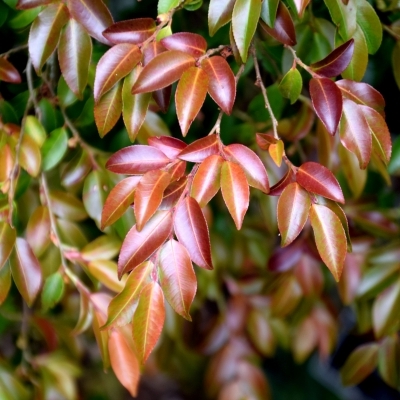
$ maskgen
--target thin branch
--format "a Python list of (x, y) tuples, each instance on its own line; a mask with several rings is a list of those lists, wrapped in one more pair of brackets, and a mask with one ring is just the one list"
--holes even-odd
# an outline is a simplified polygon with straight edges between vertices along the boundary
[(387, 32), (393, 37), (397, 40), (400, 40), (400, 34), (399, 34), (394, 31), (388, 26), (384, 24), (382, 24), (383, 29)]
[(4, 53), (0, 54), (0, 57), (6, 58), (11, 54), (15, 53), (28, 48), (28, 45), (26, 44), (19, 46), (11, 49)]
[(320, 76), (314, 72), (309, 66), (304, 63), (303, 62), (300, 58), (298, 58), (295, 50), (290, 46), (286, 45), (285, 47), (292, 53), (294, 60), (295, 63), (299, 65), (304, 69), (313, 77), (317, 78)]
[(230, 53), (231, 51), (231, 46), (229, 45), (221, 45), (216, 48), (209, 49), (205, 54), (198, 59), (197, 64), (200, 65), (203, 60), (217, 53), (219, 53), (225, 50), (229, 50)]

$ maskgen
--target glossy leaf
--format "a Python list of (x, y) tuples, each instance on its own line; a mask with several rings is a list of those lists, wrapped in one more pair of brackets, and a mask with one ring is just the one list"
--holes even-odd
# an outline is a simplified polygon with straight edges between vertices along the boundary
[(342, 96), (340, 91), (334, 82), (326, 78), (319, 78), (321, 79), (312, 78), (310, 81), (310, 94), (313, 106), (317, 115), (323, 123), (330, 134), (334, 135), (338, 126), (341, 117), (343, 105)]
[(164, 38), (160, 41), (163, 46), (168, 50), (174, 50), (183, 52), (191, 55), (196, 58), (202, 56), (205, 52), (207, 48), (207, 43), (205, 39), (200, 35), (188, 32), (181, 32), (170, 35)]
[(139, 233), (135, 225), (128, 233), (122, 245), (118, 263), (118, 275), (120, 279), (123, 274), (130, 271), (142, 263), (149, 257), (161, 246), (171, 233), (172, 227), (172, 217), (170, 212), (166, 211), (160, 211), (153, 216)]
[(179, 0), (159, 0), (158, 3), (157, 9), (159, 14), (167, 13), (168, 12), (177, 6), (178, 6), (179, 2)]
[(109, 41), (114, 44), (130, 43), (131, 44), (140, 44), (150, 37), (154, 33), (156, 29), (156, 24), (154, 19), (150, 18), (136, 18), (138, 19), (133, 19), (117, 22), (113, 24), (103, 31), (103, 36)]
[(304, 12), (306, 8), (310, 2), (310, 0), (294, 0), (294, 2), (299, 18), (303, 18)]
[(167, 51), (158, 55), (147, 64), (145, 66), (139, 77), (132, 88), (132, 94), (150, 92), (167, 87), (179, 79), (186, 70), (195, 65), (195, 59), (189, 54), (173, 50), (175, 51)]
[(217, 30), (229, 22), (232, 18), (232, 14), (235, 2), (234, 0), (210, 0), (208, 15), (208, 22), (209, 32), (210, 36), (214, 36)]
[(21, 167), (25, 169), (32, 177), (37, 177), (40, 171), (41, 163), (41, 154), (40, 149), (37, 143), (28, 135), (24, 135), (22, 139), (21, 144), (19, 156), (19, 160)]
[(376, 13), (374, 9), (368, 1), (364, 0), (356, 0), (357, 10), (357, 23), (363, 32), (368, 48), (368, 54), (375, 54), (379, 48), (381, 44), (382, 40), (382, 25), (379, 18)]
[(197, 140), (186, 147), (179, 153), (178, 157), (183, 160), (196, 163), (200, 163), (204, 161), (209, 156), (218, 154), (219, 150), (219, 144), (217, 136), (213, 134)]
[(174, 215), (174, 227), (175, 233), (180, 243), (185, 246), (193, 262), (200, 267), (207, 269), (213, 269), (211, 257), (210, 240), (207, 223), (199, 205), (193, 197), (187, 197), (177, 205)]
[(37, 143), (39, 147), (43, 147), (42, 146), (46, 140), (47, 135), (45, 130), (43, 126), (40, 122), (36, 117), (32, 115), (28, 115), (25, 120), (24, 129), (24, 134), (28, 135), (29, 136)]
[(43, 206), (38, 206), (35, 210), (31, 215), (28, 222), (26, 230), (26, 239), (33, 251), (36, 256), (38, 257), (42, 255), (49, 245), (51, 240), (50, 237), (51, 229), (50, 216), (48, 208)]
[(197, 286), (196, 276), (194, 272), (191, 260), (188, 252), (184, 246), (175, 240), (169, 240), (164, 246), (160, 253), (160, 284), (166, 298), (176, 312), (191, 321), (189, 311), (196, 292)]
[(249, 188), (246, 176), (242, 168), (237, 164), (229, 161), (225, 161), (222, 166), (221, 171), (221, 191), (226, 205), (235, 223), (237, 229), (240, 230), (249, 205), (249, 196), (250, 198)]
[(274, 196), (280, 196), (284, 189), (291, 183), (296, 182), (296, 176), (293, 172), (292, 169), (288, 169), (287, 173), (281, 178), (281, 180), (271, 187), (269, 194), (269, 195)]
[(282, 79), (279, 85), (279, 89), (283, 97), (288, 98), (292, 104), (296, 101), (301, 93), (302, 88), (303, 84), (302, 78), (300, 72), (295, 68), (291, 68), (285, 75)]
[(57, 272), (47, 277), (44, 283), (43, 288), (41, 295), (42, 308), (44, 312), (54, 307), (62, 298), (64, 294), (64, 283), (62, 275)]
[(267, 0), (262, 2), (262, 6), (261, 13), (260, 17), (266, 24), (272, 28), (274, 27), (279, 1), (277, 0)]
[(281, 236), (281, 246), (284, 247), (288, 245), (295, 240), (302, 230), (308, 218), (309, 211), (311, 206), (311, 202), (309, 194), (297, 183), (290, 183), (283, 191), (279, 199), (277, 209), (278, 225)]
[(21, 77), (18, 71), (6, 58), (2, 57), (0, 57), (0, 81), (3, 81), (13, 83), (17, 83), (15, 84), (21, 83)]
[(182, 194), (186, 188), (187, 184), (187, 179), (185, 178), (181, 178), (176, 181), (172, 182), (166, 189), (164, 192), (164, 196), (161, 204), (160, 207), (161, 210), (166, 210), (176, 205)]
[(17, 9), (21, 10), (25, 10), (38, 7), (41, 6), (50, 4), (54, 2), (54, 0), (18, 0), (16, 6)]
[(273, 144), (270, 145), (268, 150), (271, 157), (275, 164), (279, 167), (281, 166), (282, 160), (285, 152), (284, 151), (284, 144), (282, 140), (278, 140), (277, 143)]
[(87, 266), (87, 269), (92, 276), (102, 284), (106, 287), (112, 291), (119, 293), (124, 287), (124, 281), (119, 281), (117, 278), (117, 264), (113, 261), (101, 259), (91, 261)]
[(302, 164), (298, 170), (296, 177), (297, 182), (307, 190), (307, 191), (315, 193), (341, 203), (345, 203), (342, 191), (338, 182), (330, 170), (320, 164), (313, 162), (307, 162)]
[(146, 285), (141, 292), (138, 305), (133, 318), (133, 338), (138, 358), (142, 364), (146, 361), (156, 344), (161, 334), (165, 319), (164, 296), (160, 286), (155, 282), (151, 282)]
[(201, 68), (207, 73), (209, 80), (208, 92), (224, 113), (230, 115), (232, 110), (236, 95), (236, 82), (232, 71), (225, 59), (220, 56), (214, 56), (204, 60), (201, 65)]
[(63, 219), (74, 221), (81, 221), (87, 218), (87, 214), (83, 205), (82, 201), (77, 197), (71, 193), (58, 190), (51, 190), (49, 196), (50, 206), (53, 214)]
[(178, 154), (187, 147), (187, 144), (182, 141), (178, 139), (173, 137), (164, 136), (156, 137), (150, 137), (148, 140), (148, 144), (153, 147), (155, 147), (162, 151), (166, 156), (172, 160), (177, 158)]
[(68, 148), (68, 136), (67, 132), (65, 128), (59, 128), (50, 133), (49, 138), (45, 141), (41, 150), (42, 158), (42, 170), (47, 171), (54, 167), (61, 161), (65, 154)]
[(347, 251), (347, 245), (346, 236), (340, 220), (335, 213), (325, 206), (313, 204), (310, 211), (310, 220), (314, 233), (317, 248), (322, 260), (329, 269), (337, 282), (339, 281), (342, 272), (343, 266)]
[(350, 40), (357, 28), (356, 15), (357, 7), (354, 0), (349, 0), (345, 2), (338, 0), (324, 0), (325, 4), (327, 7), (331, 16), (333, 23), (338, 27), (338, 31), (343, 40)]
[(80, 252), (83, 260), (87, 262), (98, 260), (109, 260), (114, 258), (118, 254), (120, 249), (121, 243), (115, 236), (109, 235), (102, 235), (83, 247)]
[(15, 244), (16, 238), (16, 231), (8, 224), (4, 222), (0, 222), (0, 269), (3, 268), (11, 253)]
[(191, 67), (183, 73), (176, 89), (175, 102), (177, 115), (183, 136), (186, 136), (187, 133), (194, 119), (195, 119), (201, 108), (207, 95), (209, 80), (207, 73), (202, 69), (195, 67)]

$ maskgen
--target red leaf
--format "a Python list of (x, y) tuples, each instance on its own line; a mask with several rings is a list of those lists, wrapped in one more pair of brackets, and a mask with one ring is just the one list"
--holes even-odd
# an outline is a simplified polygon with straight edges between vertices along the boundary
[(180, 243), (184, 245), (188, 251), (192, 261), (200, 267), (207, 269), (213, 269), (211, 257), (210, 241), (207, 223), (199, 205), (196, 200), (190, 197), (187, 197), (179, 203), (175, 211), (174, 218), (174, 227), (175, 233)]
[(335, 83), (329, 79), (325, 78), (318, 79), (313, 77), (310, 81), (310, 94), (313, 106), (318, 116), (321, 120), (330, 134), (334, 135), (338, 126), (342, 111), (343, 103), (341, 93)]
[(365, 169), (369, 162), (372, 150), (372, 139), (369, 126), (364, 116), (363, 109), (353, 101), (344, 98), (343, 103), (343, 115), (340, 124), (340, 140), (344, 147), (357, 156), (361, 169)]
[(175, 240), (170, 240), (165, 244), (160, 253), (160, 283), (166, 298), (176, 312), (191, 321), (189, 311), (196, 292), (197, 286), (196, 276), (194, 272), (191, 260), (188, 252), (184, 246)]
[(345, 202), (342, 191), (338, 182), (330, 170), (318, 163), (312, 162), (306, 162), (297, 170), (296, 181), (308, 191), (314, 193), (341, 203)]
[(104, 30), (114, 23), (110, 12), (102, 0), (68, 0), (68, 8), (73, 18), (83, 25), (90, 35), (100, 42), (110, 45), (112, 44), (101, 34)]
[(208, 156), (218, 154), (219, 150), (219, 142), (217, 136), (213, 134), (197, 140), (189, 145), (184, 149), (180, 152), (178, 157), (183, 160), (196, 163), (204, 161)]
[(21, 83), (21, 77), (17, 69), (6, 59), (2, 57), (0, 57), (0, 81), (3, 81), (13, 83), (17, 83), (15, 84)]
[(310, 65), (311, 68), (319, 75), (327, 77), (333, 77), (338, 75), (346, 69), (350, 62), (352, 58), (354, 50), (354, 39), (350, 39), (350, 40), (346, 42), (332, 51), (328, 56), (321, 60)]
[(266, 170), (262, 162), (255, 152), (243, 145), (239, 144), (232, 144), (224, 148), (224, 153), (227, 154), (229, 160), (239, 163), (243, 169), (246, 175), (247, 180), (249, 185), (258, 189), (266, 193), (270, 192), (269, 191), (269, 181)]
[(158, 55), (166, 51), (166, 48), (159, 42), (155, 41), (150, 43), (144, 48), (142, 48), (143, 56), (143, 65), (147, 65), (150, 61)]
[(206, 71), (196, 67), (191, 67), (183, 73), (177, 87), (175, 98), (177, 117), (184, 137), (187, 133), (194, 119), (195, 119), (203, 104), (207, 94), (209, 80)]
[(119, 44), (114, 46), (110, 49), (102, 56), (97, 65), (94, 87), (94, 94), (95, 102), (97, 102), (103, 94), (110, 90), (116, 83), (131, 72), (141, 59), (142, 55), (138, 47), (132, 44)]
[(264, 30), (278, 41), (286, 45), (293, 46), (296, 44), (296, 36), (293, 21), (287, 8), (281, 1), (278, 6), (277, 13), (275, 23), (273, 28), (270, 27), (261, 20), (260, 21), (260, 25)]
[(171, 164), (166, 169), (166, 170), (171, 176), (171, 182), (172, 182), (179, 179), (185, 174), (186, 170), (186, 162), (184, 161), (178, 161)]
[(209, 78), (209, 83), (208, 92), (224, 113), (230, 115), (232, 110), (236, 95), (236, 81), (230, 66), (224, 58), (220, 56), (216, 56), (207, 58), (202, 62), (201, 66), (207, 74)]
[(181, 196), (185, 189), (187, 184), (187, 180), (186, 177), (171, 183), (164, 192), (164, 196), (162, 202), (160, 206), (160, 209), (169, 209), (175, 205)]
[(290, 183), (284, 190), (278, 201), (277, 212), (277, 217), (278, 225), (281, 236), (281, 246), (284, 247), (293, 242), (301, 232), (308, 218), (309, 211), (311, 206), (311, 201), (308, 193), (297, 183)]
[(150, 146), (140, 145), (132, 145), (124, 148), (118, 151), (110, 157), (106, 164), (106, 168), (115, 173), (140, 175), (152, 170), (162, 168), (169, 164), (171, 161), (163, 152), (156, 148)]
[(206, 158), (200, 165), (193, 179), (191, 189), (191, 195), (199, 204), (202, 209), (217, 193), (220, 187), (220, 179), (221, 169), (224, 159), (218, 155), (213, 155)]
[(143, 227), (156, 211), (161, 203), (164, 191), (170, 182), (171, 175), (166, 172), (158, 170), (154, 170), (146, 173), (141, 179), (136, 189), (134, 197), (134, 208), (136, 219), (136, 230), (141, 231)]
[(172, 227), (172, 217), (170, 211), (160, 211), (154, 215), (141, 231), (139, 233), (135, 226), (129, 231), (122, 245), (120, 255), (118, 261), (118, 277), (121, 278), (123, 274), (130, 271), (147, 259), (161, 246), (171, 233)]
[(160, 136), (158, 137), (150, 137), (148, 140), (148, 144), (153, 147), (155, 147), (162, 151), (166, 156), (172, 160), (176, 159), (178, 155), (181, 151), (187, 147), (186, 143), (178, 139), (172, 137), (164, 136)]
[(281, 195), (284, 189), (291, 183), (296, 181), (296, 176), (293, 172), (292, 169), (289, 168), (287, 172), (282, 178), (282, 179), (272, 186), (270, 190), (269, 195), (273, 196), (277, 196)]
[(139, 19), (134, 19), (117, 22), (110, 26), (102, 33), (105, 38), (114, 44), (128, 43), (135, 44), (139, 44), (143, 42), (151, 36), (155, 31), (156, 27), (155, 20), (151, 18), (137, 18)]
[(225, 161), (222, 166), (221, 171), (221, 191), (226, 205), (235, 223), (237, 229), (240, 230), (242, 225), (243, 220), (249, 205), (249, 198), (250, 196), (248, 183), (243, 169), (237, 164), (229, 161)]
[(256, 141), (258, 146), (263, 150), (264, 150), (268, 151), (271, 144), (275, 144), (279, 141), (275, 137), (269, 134), (266, 134), (256, 133)]
[(195, 59), (191, 56), (185, 53), (178, 51), (167, 51), (158, 55), (149, 62), (144, 68), (138, 79), (135, 83), (132, 89), (132, 94), (150, 92), (167, 87), (179, 79), (184, 72), (195, 64)]
[(171, 50), (177, 50), (191, 55), (196, 58), (202, 56), (205, 52), (207, 48), (207, 43), (205, 39), (201, 36), (197, 34), (186, 32), (179, 32), (166, 37), (161, 39), (161, 43), (166, 49)]
[(18, 0), (18, 1), (16, 5), (16, 9), (21, 10), (25, 10), (29, 9), (34, 8), (52, 3), (56, 1), (57, 0)]
[(147, 359), (155, 346), (161, 334), (165, 319), (164, 296), (160, 286), (155, 282), (149, 282), (143, 289), (140, 295), (139, 303), (133, 318), (133, 338), (136, 352), (141, 363), (144, 363)]

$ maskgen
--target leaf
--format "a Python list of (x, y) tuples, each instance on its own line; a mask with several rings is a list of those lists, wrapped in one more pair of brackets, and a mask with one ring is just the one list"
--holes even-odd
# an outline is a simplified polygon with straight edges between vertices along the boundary
[(197, 287), (196, 277), (189, 254), (185, 247), (177, 241), (172, 239), (167, 242), (163, 247), (160, 253), (160, 284), (166, 298), (176, 312), (191, 322), (189, 311), (195, 295)]
[(164, 153), (158, 149), (150, 146), (138, 145), (126, 147), (118, 151), (110, 157), (106, 164), (107, 169), (115, 173), (139, 175), (155, 169), (163, 168), (171, 162)]
[(201, 35), (188, 32), (179, 32), (166, 37), (160, 40), (161, 44), (168, 50), (174, 50), (183, 52), (191, 55), (196, 58), (197, 58), (205, 54), (207, 47), (207, 42)]
[(360, 168), (365, 169), (369, 162), (372, 150), (372, 140), (369, 126), (364, 116), (362, 108), (351, 100), (345, 99), (343, 101), (343, 115), (340, 124), (340, 140), (344, 147), (356, 155), (359, 161)]
[(221, 169), (224, 159), (218, 155), (213, 155), (206, 158), (200, 165), (194, 177), (192, 182), (190, 195), (196, 200), (201, 208), (205, 207), (210, 200), (214, 197), (220, 188), (220, 181)]
[(26, 230), (26, 239), (33, 251), (36, 256), (39, 257), (43, 254), (48, 247), (51, 241), (50, 236), (51, 231), (51, 227), (50, 216), (48, 208), (43, 206), (38, 206), (35, 210), (31, 215), (28, 222)]
[(118, 84), (114, 86), (111, 90), (101, 97), (99, 101), (95, 104), (94, 109), (94, 113), (95, 121), (100, 137), (103, 138), (115, 125), (118, 121), (121, 115), (122, 109), (122, 85), (120, 81)]
[(2, 57), (0, 57), (0, 81), (3, 81), (11, 83), (17, 83), (15, 84), (21, 83), (21, 77), (18, 71), (6, 58)]
[(258, 21), (261, 13), (261, 2), (258, 0), (236, 0), (233, 10), (232, 19), (232, 28), (235, 41), (244, 64), (247, 60), (248, 52), (251, 42), (256, 30)]
[(8, 262), (4, 267), (0, 269), (0, 305), (2, 305), (7, 298), (8, 295), (12, 284), (12, 283), (10, 266)]
[(14, 247), (16, 240), (16, 233), (15, 229), (8, 224), (4, 222), (0, 222), (0, 270), (3, 268), (11, 253)]
[(247, 324), (246, 328), (253, 344), (262, 355), (267, 357), (271, 357), (274, 355), (276, 347), (276, 339), (273, 332), (266, 313), (261, 311), (257, 309), (252, 309), (248, 315)]
[(182, 194), (186, 188), (187, 184), (187, 180), (186, 177), (185, 177), (171, 183), (164, 192), (164, 196), (161, 204), (159, 208), (162, 210), (167, 210), (176, 205)]
[(140, 374), (140, 366), (134, 351), (129, 344), (128, 340), (123, 333), (118, 330), (112, 330), (108, 339), (108, 346), (111, 366), (120, 383), (126, 388), (133, 397), (137, 396)]
[(61, 176), (61, 183), (65, 188), (70, 188), (82, 182), (85, 178), (92, 168), (92, 164), (88, 154), (86, 151), (81, 151), (76, 154), (65, 166), (62, 171)]
[(295, 240), (302, 230), (308, 218), (309, 211), (311, 206), (311, 201), (308, 193), (297, 183), (290, 183), (283, 191), (279, 199), (278, 204), (277, 211), (278, 225), (281, 236), (281, 246), (284, 247), (288, 245)]
[(306, 8), (310, 2), (310, 0), (294, 0), (294, 2), (299, 18), (303, 18), (304, 12)]
[(118, 277), (121, 278), (123, 274), (130, 271), (142, 263), (149, 257), (161, 246), (171, 233), (172, 227), (172, 214), (168, 211), (160, 211), (153, 216), (139, 233), (135, 225), (128, 233), (123, 243), (118, 261)]
[(355, 39), (351, 39), (334, 49), (330, 54), (323, 59), (310, 65), (311, 69), (319, 75), (326, 77), (334, 77), (338, 75), (344, 71), (347, 67), (352, 59), (355, 45), (354, 40)]
[(334, 135), (338, 126), (340, 118), (342, 114), (343, 102), (340, 90), (338, 88), (334, 82), (326, 78), (312, 78), (310, 81), (310, 94), (314, 110), (325, 126), (328, 132), (332, 135)]
[(62, 275), (58, 272), (46, 277), (41, 295), (42, 309), (45, 312), (54, 307), (62, 298), (64, 294), (64, 281)]
[(214, 134), (202, 138), (195, 141), (186, 147), (179, 153), (178, 157), (183, 160), (196, 163), (200, 163), (204, 161), (209, 156), (218, 154), (219, 150), (219, 142), (217, 136)]
[(164, 191), (170, 183), (171, 176), (166, 172), (159, 170), (154, 170), (148, 172), (142, 177), (137, 186), (134, 196), (134, 208), (136, 220), (136, 229), (140, 232), (149, 219), (154, 215), (161, 203)]
[(80, 307), (78, 320), (74, 328), (71, 333), (71, 335), (78, 335), (82, 333), (87, 330), (92, 322), (93, 316), (92, 305), (88, 297), (83, 288), (76, 286), (80, 294)]
[(379, 48), (381, 44), (382, 40), (382, 25), (379, 18), (376, 13), (374, 9), (367, 0), (356, 0), (357, 10), (357, 23), (363, 32), (367, 45), (369, 54), (375, 54)]
[(80, 23), (87, 30), (90, 35), (100, 42), (108, 45), (112, 44), (101, 34), (104, 30), (114, 23), (110, 12), (102, 0), (68, 0), (68, 8), (72, 17)]
[(221, 171), (221, 191), (226, 205), (235, 223), (237, 229), (240, 230), (249, 205), (249, 198), (250, 196), (248, 183), (243, 169), (237, 164), (229, 161), (225, 161), (222, 166)]
[(282, 44), (292, 46), (296, 45), (296, 35), (294, 26), (293, 21), (287, 8), (282, 2), (279, 2), (275, 22), (273, 28), (262, 21), (260, 21), (261, 27), (270, 35)]
[(256, 141), (258, 146), (263, 150), (269, 151), (268, 150), (271, 144), (275, 144), (279, 141), (275, 137), (269, 134), (256, 133)]
[(256, 153), (247, 147), (243, 145), (239, 144), (233, 144), (225, 147), (224, 152), (228, 160), (238, 163), (246, 174), (247, 181), (249, 185), (258, 189), (265, 193), (269, 193), (269, 181), (267, 173), (265, 168), (261, 160)]
[(343, 384), (347, 386), (352, 385), (356, 385), (363, 381), (364, 379), (374, 371), (377, 366), (379, 345), (375, 343), (369, 343), (357, 347), (350, 355), (343, 366), (341, 368), (340, 373)]
[(130, 43), (131, 44), (140, 44), (152, 36), (156, 29), (156, 24), (154, 19), (150, 18), (136, 18), (138, 19), (133, 19), (117, 22), (113, 24), (103, 31), (103, 36), (109, 41), (114, 44)]
[(139, 360), (142, 364), (146, 361), (156, 344), (161, 334), (165, 319), (164, 296), (160, 286), (155, 282), (149, 282), (143, 289), (140, 295), (139, 302), (133, 318), (133, 337), (134, 343)]
[(208, 92), (224, 113), (228, 114), (229, 116), (232, 110), (236, 95), (236, 82), (232, 71), (225, 59), (220, 56), (214, 56), (206, 59), (201, 64), (201, 68), (207, 73), (209, 80)]
[(335, 213), (325, 206), (313, 204), (310, 211), (310, 220), (314, 233), (317, 248), (322, 260), (329, 269), (337, 282), (339, 281), (342, 272), (343, 266), (347, 251), (347, 245), (346, 236), (340, 220)]
[(232, 14), (235, 2), (235, 0), (210, 0), (209, 8), (208, 13), (208, 21), (209, 33), (211, 37), (216, 33), (218, 29), (227, 24), (232, 18)]
[(284, 148), (284, 144), (282, 140), (278, 140), (277, 143), (273, 144), (270, 145), (268, 150), (271, 157), (275, 164), (279, 167), (281, 166), (283, 157), (285, 153)]
[(385, 383), (391, 387), (395, 389), (398, 387), (399, 375), (398, 361), (399, 347), (398, 339), (395, 337), (385, 337), (380, 344), (378, 359), (378, 370), (380, 375)]
[(124, 287), (124, 281), (119, 281), (117, 278), (117, 264), (113, 261), (101, 259), (91, 261), (87, 266), (87, 269), (92, 276), (102, 284), (106, 287), (112, 291), (119, 293)]
[(38, 7), (41, 6), (53, 3), (56, 0), (18, 0), (16, 5), (16, 9), (21, 10), (25, 10)]
[(296, 182), (296, 176), (293, 172), (292, 169), (288, 169), (287, 173), (281, 178), (281, 180), (271, 187), (269, 194), (271, 196), (280, 196), (283, 191), (290, 183), (295, 182)]
[(81, 200), (77, 197), (71, 193), (58, 190), (52, 190), (49, 194), (50, 207), (53, 214), (63, 219), (74, 221), (81, 221), (87, 218), (87, 214), (85, 210), (84, 206)]
[(207, 223), (199, 205), (193, 197), (187, 197), (177, 205), (174, 215), (174, 227), (175, 233), (180, 243), (185, 246), (193, 262), (202, 268), (209, 269), (213, 269), (211, 257), (210, 240)]
[(82, 99), (84, 90), (88, 81), (89, 70), (92, 54), (92, 40), (83, 27), (78, 22), (71, 18), (67, 24), (66, 29), (62, 32), (58, 49), (58, 58), (61, 71), (66, 82), (73, 93), (80, 99)]
[(145, 66), (139, 77), (132, 88), (132, 94), (150, 92), (167, 87), (179, 79), (186, 70), (195, 65), (195, 59), (189, 54), (178, 51), (167, 51), (162, 53), (161, 53), (155, 57), (147, 64)]
[(112, 224), (120, 218), (134, 201), (134, 194), (137, 186), (141, 178), (140, 176), (132, 176), (124, 179), (117, 184), (110, 192), (105, 202), (102, 213), (101, 224), (101, 229), (104, 230), (104, 228)]
[(102, 235), (83, 247), (83, 248), (80, 252), (82, 259), (86, 262), (97, 260), (109, 260), (114, 258), (119, 252), (121, 245), (121, 241), (114, 236), (110, 235)]
[(393, 49), (392, 56), (392, 67), (395, 80), (398, 87), (399, 89), (400, 87), (400, 74), (398, 66), (400, 65), (400, 42), (398, 41), (397, 41)]
[(105, 53), (98, 62), (96, 69), (96, 75), (94, 85), (94, 94), (95, 102), (99, 101), (102, 95), (109, 91), (116, 83), (130, 73), (133, 69), (140, 61), (142, 57), (141, 51), (135, 44), (123, 43), (114, 46)]
[(159, 0), (157, 10), (158, 14), (163, 14), (168, 12), (179, 5), (179, 0)]
[(263, 21), (269, 26), (272, 28), (274, 27), (278, 7), (279, 3), (279, 0), (266, 0), (262, 2), (261, 16), (260, 14), (260, 16)]
[(41, 154), (40, 149), (37, 143), (28, 135), (24, 135), (22, 139), (21, 144), (19, 155), (19, 160), (21, 167), (25, 169), (32, 177), (37, 177), (40, 171), (41, 163)]
[(338, 31), (341, 37), (345, 41), (351, 39), (356, 30), (357, 26), (356, 17), (357, 8), (354, 0), (349, 0), (345, 2), (341, 0), (324, 0), (325, 4), (327, 7), (331, 16), (333, 23), (338, 27)]
[(341, 203), (345, 202), (342, 191), (338, 182), (330, 170), (320, 164), (313, 162), (306, 162), (300, 166), (297, 172), (296, 179), (299, 184), (304, 187), (307, 191), (315, 193)]
[(153, 147), (155, 147), (163, 152), (168, 158), (172, 160), (176, 159), (180, 152), (187, 147), (187, 144), (179, 139), (173, 137), (163, 136), (153, 136), (148, 139), (148, 144)]
[(65, 154), (68, 148), (68, 136), (67, 132), (65, 128), (58, 128), (50, 133), (49, 137), (44, 143), (41, 150), (42, 158), (42, 170), (47, 171), (51, 169), (57, 165), (61, 161)]
[(42, 271), (39, 263), (28, 243), (24, 238), (17, 238), (16, 241), (15, 246), (9, 258), (10, 265), (13, 278), (18, 290), (30, 308), (32, 306), (42, 286)]
[(29, 54), (36, 72), (40, 75), (42, 67), (55, 49), (59, 41), (61, 30), (68, 21), (68, 10), (62, 2), (58, 4), (51, 4), (48, 6), (40, 13), (31, 26), (28, 43), (29, 50)]
[(28, 115), (25, 120), (24, 129), (24, 134), (28, 135), (31, 138), (37, 143), (39, 147), (43, 147), (42, 146), (46, 140), (47, 135), (45, 130), (43, 126), (40, 122), (35, 116), (29, 115)]
[(209, 79), (207, 73), (202, 69), (195, 67), (191, 67), (183, 73), (177, 87), (175, 98), (176, 110), (183, 137), (184, 135), (185, 137), (193, 121), (199, 112), (203, 104), (207, 94)]
[(302, 78), (300, 72), (295, 68), (291, 68), (285, 75), (282, 79), (279, 85), (279, 89), (283, 97), (288, 98), (292, 105), (298, 98), (300, 96), (303, 84)]

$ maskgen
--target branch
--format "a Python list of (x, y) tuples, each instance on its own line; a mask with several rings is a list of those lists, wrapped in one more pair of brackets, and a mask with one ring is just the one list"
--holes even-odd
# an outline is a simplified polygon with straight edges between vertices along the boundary
[(394, 31), (388, 26), (384, 24), (382, 24), (383, 29), (387, 32), (393, 37), (397, 40), (400, 40), (400, 35), (398, 34)]
[(203, 60), (217, 53), (219, 53), (225, 50), (228, 50), (230, 54), (231, 52), (231, 46), (229, 45), (221, 45), (216, 48), (209, 49), (206, 53), (197, 60), (197, 65), (200, 65)]
[(4, 53), (0, 54), (0, 57), (6, 58), (11, 54), (18, 52), (27, 48), (28, 48), (28, 45), (26, 44), (11, 49)]
[(314, 72), (309, 66), (304, 63), (303, 63), (301, 59), (297, 57), (296, 51), (290, 46), (286, 45), (285, 47), (292, 53), (294, 60), (295, 63), (299, 65), (309, 73), (312, 77), (317, 78), (320, 76)]

